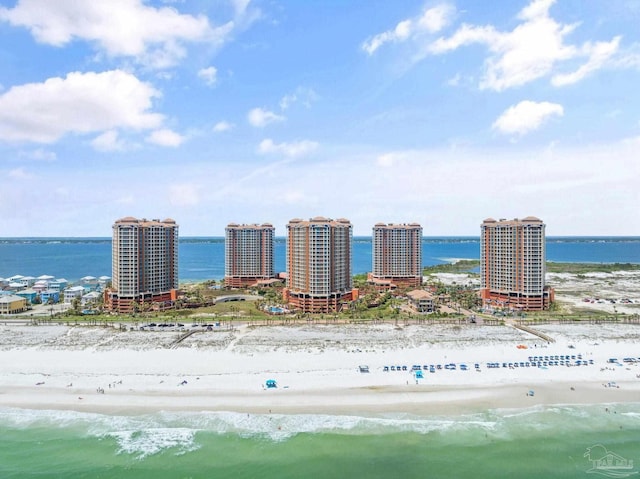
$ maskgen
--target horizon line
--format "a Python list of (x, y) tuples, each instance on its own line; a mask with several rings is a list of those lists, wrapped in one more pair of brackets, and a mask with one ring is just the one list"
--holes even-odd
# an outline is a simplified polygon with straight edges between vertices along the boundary
[[(0, 240), (33, 239), (112, 239), (112, 236), (0, 236)], [(635, 238), (640, 239), (640, 235), (576, 235), (567, 234), (563, 235), (546, 235), (545, 239), (562, 238)], [(480, 234), (476, 235), (462, 234), (464, 235), (423, 235), (422, 239), (437, 238), (480, 238)], [(179, 239), (225, 239), (225, 235), (179, 235)], [(352, 238), (371, 238), (372, 235), (353, 234)], [(277, 235), (273, 238), (286, 239), (288, 236)]]

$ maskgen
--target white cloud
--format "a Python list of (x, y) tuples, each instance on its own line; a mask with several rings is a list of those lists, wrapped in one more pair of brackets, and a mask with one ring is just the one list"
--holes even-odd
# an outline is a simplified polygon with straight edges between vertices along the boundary
[(390, 152), (378, 156), (376, 159), (376, 164), (381, 167), (388, 168), (395, 166), (405, 157), (405, 152)]
[(612, 68), (625, 69), (640, 69), (640, 43), (634, 43), (629, 46), (621, 50), (618, 55), (609, 62)]
[(152, 132), (146, 139), (147, 142), (155, 144), (161, 146), (174, 147), (178, 147), (185, 141), (185, 137), (169, 129), (160, 129)]
[(376, 35), (364, 42), (361, 47), (367, 54), (371, 55), (382, 46), (386, 43), (393, 42), (403, 42), (412, 37), (424, 33), (437, 33), (447, 26), (450, 22), (456, 10), (449, 4), (444, 3), (428, 9), (427, 9), (419, 16), (401, 21), (397, 24), (395, 28)]
[(217, 81), (217, 69), (211, 65), (210, 67), (204, 68), (198, 71), (198, 77), (202, 79), (208, 86), (214, 86)]
[(430, 45), (431, 52), (435, 54), (440, 54), (455, 50), (462, 46), (475, 43), (497, 44), (500, 39), (500, 33), (492, 26), (477, 27), (472, 25), (464, 24), (449, 38), (440, 37)]
[(298, 87), (294, 92), (283, 96), (279, 103), (281, 109), (284, 110), (288, 109), (291, 106), (296, 103), (300, 103), (309, 108), (313, 102), (317, 101), (318, 97), (317, 93), (313, 89), (304, 87)]
[(115, 151), (121, 151), (125, 150), (125, 143), (120, 139), (117, 130), (109, 130), (98, 136), (91, 141), (92, 147), (98, 151), (106, 152)]
[(425, 10), (422, 16), (417, 21), (420, 30), (425, 30), (430, 33), (436, 33), (440, 31), (450, 23), (455, 10), (451, 5), (445, 4), (440, 4), (438, 6)]
[(589, 57), (587, 62), (571, 73), (565, 74), (557, 74), (552, 79), (553, 86), (563, 86), (576, 83), (595, 71), (603, 67), (606, 63), (618, 50), (621, 37), (617, 36), (610, 42), (597, 42), (593, 44), (589, 42), (583, 46), (584, 55)]
[(245, 12), (247, 9), (249, 5), (251, 0), (231, 0), (231, 2), (237, 14), (241, 14)]
[(562, 105), (548, 102), (521, 101), (521, 102), (507, 109), (493, 124), (493, 128), (504, 134), (514, 134), (523, 135), (537, 129), (546, 121), (553, 116), (563, 116), (564, 112)]
[(456, 73), (455, 75), (448, 80), (446, 81), (447, 85), (455, 87), (460, 85), (461, 80), (461, 76), (460, 73)]
[(528, 20), (539, 18), (547, 16), (549, 8), (557, 1), (555, 0), (532, 0), (531, 3), (521, 10), (518, 16), (519, 19)]
[[(598, 144), (596, 140), (573, 146), (557, 145), (553, 148), (504, 145), (489, 149), (465, 146), (393, 151), (401, 161), (400, 167), (380, 168), (375, 163), (377, 157), (391, 152), (386, 150), (354, 151), (352, 146), (330, 147), (329, 154), (318, 155), (313, 161), (292, 160), (285, 157), (261, 157), (254, 161), (198, 162), (155, 162), (152, 168), (141, 164), (125, 172), (120, 168), (95, 168), (75, 169), (73, 176), (64, 168), (49, 168), (46, 175), (38, 173), (25, 189), (23, 181), (7, 179), (0, 188), (3, 227), (17, 236), (78, 235), (78, 227), (82, 236), (104, 236), (108, 227), (105, 218), (116, 218), (139, 212), (138, 216), (160, 214), (176, 218), (184, 235), (211, 235), (212, 230), (222, 232), (230, 219), (268, 219), (281, 233), (290, 218), (321, 215), (350, 218), (356, 235), (370, 235), (372, 225), (379, 221), (408, 222), (415, 221), (423, 225), (426, 235), (478, 235), (480, 221), (488, 216), (519, 217), (531, 214), (544, 219), (550, 235), (633, 235), (640, 230), (640, 216), (637, 211), (637, 180), (640, 175), (638, 156), (640, 137), (634, 140)], [(38, 192), (38, 202), (59, 205), (54, 216), (33, 214), (33, 191)], [(196, 191), (197, 207), (176, 205), (195, 201), (190, 188), (176, 189), (171, 205), (170, 185), (201, 185)], [(57, 185), (70, 191), (69, 200), (63, 203), (52, 191)], [(228, 215), (208, 215), (228, 199), (233, 194), (233, 204), (224, 204)], [(493, 185), (500, 184), (487, 195), (478, 195), (478, 184)], [(208, 188), (199, 178), (217, 178), (220, 188)], [(318, 188), (318, 180), (331, 177), (331, 188)], [(98, 185), (109, 185), (108, 191), (101, 190)], [(598, 201), (594, 201), (593, 191), (598, 191)], [(87, 219), (79, 225), (78, 216)], [(428, 181), (442, 177), (447, 181)]]
[(285, 142), (277, 144), (270, 139), (264, 139), (259, 145), (258, 152), (262, 154), (280, 154), (292, 158), (306, 155), (317, 149), (319, 145), (317, 142), (306, 140), (289, 143)]
[(23, 151), (19, 152), (19, 156), (21, 159), (25, 159), (37, 161), (51, 162), (56, 160), (57, 156), (55, 152), (45, 150), (40, 148), (34, 150), (28, 151)]
[(217, 123), (213, 126), (213, 131), (218, 133), (232, 130), (235, 126), (234, 124), (226, 121), (221, 121)]
[(91, 133), (115, 128), (148, 129), (157, 127), (164, 121), (161, 114), (151, 112), (153, 98), (161, 95), (150, 84), (142, 82), (133, 75), (119, 70), (100, 73), (70, 73), (64, 78), (51, 78), (42, 83), (33, 83), (13, 87), (0, 96), (0, 140), (11, 141), (27, 141), (43, 143), (52, 143), (68, 133)]
[(222, 43), (232, 30), (233, 21), (215, 29), (211, 27), (207, 18), (203, 15), (195, 16), (180, 13), (174, 8), (167, 7), (157, 8), (144, 4), (142, 0), (111, 0), (107, 2), (64, 0), (19, 0), (14, 8), (0, 8), (0, 19), (15, 25), (27, 28), (38, 42), (61, 47), (77, 39), (89, 41), (112, 57), (131, 57), (144, 64), (160, 68), (171, 66), (186, 54), (182, 44), (190, 42)]
[[(542, 218), (548, 225), (547, 234), (562, 235), (631, 234), (640, 227), (640, 217), (634, 213), (635, 203), (629, 200), (636, 191), (640, 165), (637, 161), (638, 143), (624, 147), (615, 143), (599, 144), (586, 144), (576, 147), (526, 148), (504, 145), (496, 149), (478, 149), (470, 147), (423, 149), (393, 151), (390, 158), (401, 158), (401, 167), (375, 168), (376, 157), (390, 152), (367, 153), (335, 150), (316, 161), (292, 161), (254, 175), (255, 164), (229, 164), (224, 170), (233, 183), (228, 190), (216, 194), (216, 200), (221, 201), (232, 192), (239, 211), (250, 212), (262, 211), (278, 228), (294, 217), (304, 218), (322, 214), (332, 217), (346, 216), (354, 225), (354, 234), (370, 234), (371, 226), (379, 221), (417, 221), (425, 227), (425, 235), (477, 234), (480, 221), (488, 216), (521, 217), (531, 214)], [(337, 170), (341, 174), (331, 176), (332, 187), (329, 191), (318, 192), (318, 178), (325, 178)], [(501, 185), (489, 195), (477, 195), (477, 184), (496, 184), (496, 180)], [(282, 185), (292, 185), (294, 203), (289, 204), (282, 199), (289, 189)], [(432, 181), (425, 190), (425, 178), (446, 178), (446, 181)], [(599, 202), (593, 202), (593, 193), (596, 189), (604, 196)], [(608, 163), (606, 169), (594, 167), (604, 162)], [(606, 224), (593, 221), (594, 214)], [(215, 174), (226, 176), (218, 167)]]
[(200, 203), (200, 197), (199, 192), (201, 186), (189, 183), (182, 184), (177, 184), (169, 186), (169, 204), (182, 207), (195, 206)]
[(259, 108), (255, 108), (250, 110), (247, 116), (249, 122), (252, 126), (257, 127), (264, 127), (272, 123), (284, 121), (285, 117), (274, 113), (270, 111)]
[(19, 180), (32, 178), (32, 175), (28, 173), (27, 172), (24, 168), (20, 167), (21, 168), (16, 168), (9, 171), (8, 176), (13, 179), (19, 179)]
[(520, 86), (553, 73), (555, 67), (565, 61), (587, 57), (587, 63), (573, 73), (554, 77), (553, 83), (557, 86), (577, 82), (588, 74), (602, 67), (606, 62), (618, 49), (619, 37), (614, 38), (611, 42), (585, 43), (580, 48), (565, 43), (565, 37), (576, 28), (577, 24), (559, 24), (549, 14), (549, 10), (556, 0), (534, 0), (519, 12), (518, 19), (522, 21), (512, 31), (504, 32), (497, 31), (492, 25), (478, 26), (464, 24), (449, 38), (440, 37), (427, 48), (430, 54), (441, 54), (455, 50), (463, 46), (478, 43), (486, 45), (490, 53), (484, 64), (484, 74), (480, 82), (480, 88), (500, 91), (510, 88)]

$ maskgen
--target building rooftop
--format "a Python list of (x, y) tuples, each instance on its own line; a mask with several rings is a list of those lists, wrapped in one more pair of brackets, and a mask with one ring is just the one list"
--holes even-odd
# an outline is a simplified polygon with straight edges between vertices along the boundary
[(226, 228), (229, 229), (272, 229), (274, 228), (272, 224), (270, 223), (265, 223), (259, 224), (255, 223), (251, 224), (247, 224), (229, 223)]
[(421, 300), (425, 299), (428, 300), (433, 299), (433, 295), (429, 292), (424, 290), (414, 290), (407, 293), (407, 296), (413, 300)]
[(297, 218), (290, 220), (288, 225), (300, 225), (307, 226), (313, 224), (325, 224), (335, 226), (350, 226), (351, 224), (349, 220), (344, 218), (339, 218), (335, 220), (320, 216), (311, 218), (307, 221)]
[(144, 226), (164, 226), (168, 225), (173, 226), (177, 226), (175, 220), (168, 218), (162, 221), (158, 219), (147, 220), (146, 218), (138, 219), (134, 217), (128, 216), (116, 220), (114, 226), (122, 224), (136, 224)]
[(15, 295), (2, 295), (4, 296), (0, 296), (0, 303), (8, 303), (18, 301), (26, 301), (26, 299), (22, 297)]
[(488, 225), (490, 224), (495, 226), (506, 225), (516, 225), (526, 223), (542, 223), (542, 220), (536, 217), (532, 216), (528, 216), (522, 219), (515, 218), (511, 220), (509, 220), (502, 218), (498, 221), (492, 218), (488, 218), (483, 221), (483, 225)]
[(390, 223), (386, 224), (381, 222), (374, 224), (374, 228), (385, 229), (420, 229), (421, 225), (415, 222), (409, 223)]

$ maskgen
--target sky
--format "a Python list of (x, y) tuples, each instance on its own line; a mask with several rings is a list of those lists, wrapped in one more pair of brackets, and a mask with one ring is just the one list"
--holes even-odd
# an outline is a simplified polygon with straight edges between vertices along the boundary
[(320, 216), (350, 219), (355, 235), (369, 235), (374, 223), (420, 222), (425, 236), (478, 235), (483, 219), (539, 217), (547, 224), (547, 235), (640, 235), (640, 1), (535, 0), (449, 1), (328, 0), (320, 2), (292, 0), (111, 0), (107, 2), (80, 2), (73, 0), (0, 0), (0, 237), (41, 236), (110, 236), (113, 221), (126, 216), (177, 220), (181, 236), (222, 236), (227, 223), (273, 223), (277, 236), (284, 236), (289, 219)]

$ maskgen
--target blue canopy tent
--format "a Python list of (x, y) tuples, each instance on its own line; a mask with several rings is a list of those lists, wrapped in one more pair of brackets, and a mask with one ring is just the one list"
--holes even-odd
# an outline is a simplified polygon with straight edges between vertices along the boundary
[(423, 371), (421, 370), (416, 370), (415, 373), (415, 378), (418, 379), (423, 379)]
[(270, 379), (266, 381), (266, 387), (269, 388), (277, 388), (277, 382), (274, 380), (272, 379)]

